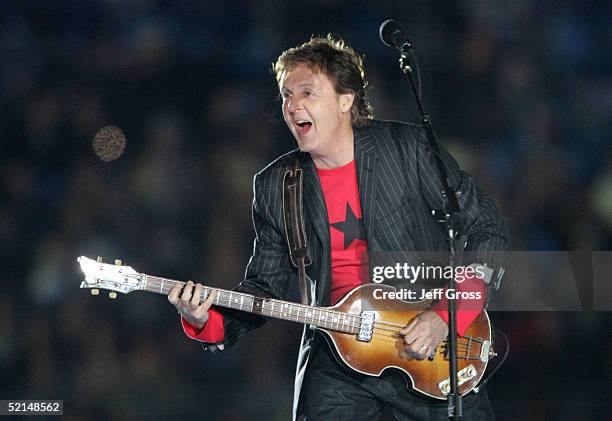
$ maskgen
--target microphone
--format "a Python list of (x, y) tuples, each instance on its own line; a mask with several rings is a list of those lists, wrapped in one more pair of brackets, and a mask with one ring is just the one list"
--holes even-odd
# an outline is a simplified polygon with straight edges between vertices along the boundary
[(385, 45), (395, 47), (401, 50), (406, 48), (410, 49), (412, 48), (412, 44), (408, 38), (404, 26), (394, 20), (390, 19), (383, 22), (380, 27), (379, 30), (380, 39)]

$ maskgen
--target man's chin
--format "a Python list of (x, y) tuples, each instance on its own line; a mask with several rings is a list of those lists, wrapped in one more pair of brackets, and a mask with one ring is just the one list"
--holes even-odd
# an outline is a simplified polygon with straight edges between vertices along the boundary
[(302, 141), (298, 140), (297, 143), (300, 150), (300, 151), (308, 153), (308, 152), (312, 152), (314, 149), (314, 144), (313, 146), (312, 142)]

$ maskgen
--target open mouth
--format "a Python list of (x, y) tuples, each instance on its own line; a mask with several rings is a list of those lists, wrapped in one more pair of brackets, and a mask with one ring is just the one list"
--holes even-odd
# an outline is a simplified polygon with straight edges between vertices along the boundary
[(309, 131), (313, 123), (307, 120), (297, 120), (296, 122), (298, 133), (303, 134), (304, 134)]

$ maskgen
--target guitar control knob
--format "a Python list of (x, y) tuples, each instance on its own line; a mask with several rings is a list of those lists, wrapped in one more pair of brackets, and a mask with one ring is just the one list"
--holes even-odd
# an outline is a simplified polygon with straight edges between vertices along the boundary
[(95, 296), (99, 295), (99, 289), (92, 289), (90, 290), (91, 294), (91, 295)]
[(117, 293), (113, 291), (109, 293), (109, 298), (112, 299), (116, 299), (117, 295)]
[(97, 262), (100, 263), (102, 262), (102, 257), (100, 256), (97, 257)]
[(115, 265), (120, 266), (122, 265), (122, 260), (120, 259), (115, 259)]

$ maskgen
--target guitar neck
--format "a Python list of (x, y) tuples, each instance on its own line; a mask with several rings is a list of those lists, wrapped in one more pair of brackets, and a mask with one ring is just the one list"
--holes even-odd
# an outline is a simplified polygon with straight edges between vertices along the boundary
[[(358, 333), (361, 319), (360, 315), (336, 311), (330, 308), (309, 306), (287, 301), (258, 297), (250, 294), (217, 288), (203, 287), (200, 297), (200, 302), (204, 301), (209, 294), (216, 290), (214, 305), (278, 319), (307, 324), (322, 328), (354, 334)], [(143, 289), (150, 292), (167, 295), (174, 286), (178, 284), (182, 286), (185, 282), (143, 274)]]

